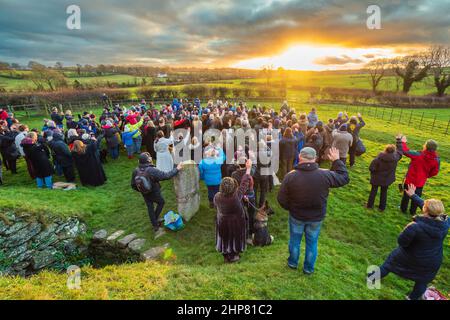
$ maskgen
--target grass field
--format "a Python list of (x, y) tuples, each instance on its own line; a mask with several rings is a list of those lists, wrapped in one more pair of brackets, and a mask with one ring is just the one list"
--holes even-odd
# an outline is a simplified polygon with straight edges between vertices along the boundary
[[(289, 75), (286, 79), (288, 86), (297, 85), (308, 86), (346, 88), (371, 89), (369, 75), (365, 74), (338, 74), (316, 73), (304, 72), (304, 73)], [(98, 86), (106, 86), (108, 82), (121, 84), (126, 83), (132, 84), (137, 83), (136, 87), (142, 84), (142, 77), (137, 77), (129, 75), (107, 75), (101, 76), (79, 77), (72, 73), (68, 72), (66, 79), (70, 87), (76, 79), (82, 84), (90, 84)], [(9, 71), (0, 71), (0, 87), (9, 90), (24, 90), (36, 88), (30, 79), (13, 79), (5, 76), (9, 75)], [(415, 95), (424, 95), (436, 92), (431, 76), (422, 81), (414, 84), (411, 89), (410, 94)], [(215, 86), (219, 85), (231, 87), (239, 85), (243, 82), (268, 83), (265, 78), (255, 78), (255, 79), (216, 81), (208, 85)], [(395, 77), (391, 76), (386, 76), (381, 82), (379, 88), (381, 90), (395, 91), (397, 87)], [(16, 73), (28, 75), (29, 71), (16, 71)], [(152, 82), (152, 77), (145, 77), (147, 84)], [(274, 77), (270, 81), (280, 81), (280, 77)], [(175, 88), (179, 88), (182, 86), (171, 86)]]
[[(391, 275), (383, 280), (381, 290), (368, 290), (365, 281), (366, 267), (382, 263), (391, 250), (395, 248), (398, 234), (412, 218), (399, 212), (397, 208), (401, 196), (394, 184), (389, 190), (387, 210), (383, 213), (365, 209), (364, 205), (370, 190), (368, 168), (370, 162), (386, 143), (393, 143), (395, 134), (401, 132), (408, 136), (410, 148), (420, 149), (425, 139), (434, 138), (440, 143), (441, 167), (440, 175), (428, 181), (424, 191), (424, 197), (442, 199), (447, 209), (450, 205), (448, 188), (450, 166), (448, 161), (450, 154), (448, 135), (439, 132), (431, 133), (393, 122), (385, 121), (363, 113), (367, 125), (360, 134), (369, 152), (357, 159), (356, 167), (350, 169), (350, 184), (343, 188), (332, 190), (329, 198), (328, 212), (319, 241), (319, 254), (315, 274), (308, 278), (299, 271), (289, 270), (286, 266), (288, 234), (287, 213), (278, 206), (276, 199), (277, 189), (270, 195), (269, 200), (276, 213), (269, 222), (269, 227), (275, 238), (274, 244), (264, 248), (249, 248), (243, 255), (240, 263), (233, 265), (223, 265), (222, 258), (214, 249), (214, 210), (208, 208), (205, 187), (201, 182), (202, 203), (200, 210), (183, 231), (168, 234), (154, 242), (145, 207), (140, 195), (130, 189), (129, 182), (131, 172), (137, 160), (128, 160), (122, 151), (120, 159), (104, 166), (109, 180), (105, 185), (97, 188), (80, 187), (77, 191), (38, 190), (27, 175), (24, 162), (20, 161), (18, 175), (4, 174), (5, 185), (0, 188), (0, 207), (13, 208), (66, 216), (78, 215), (86, 221), (92, 231), (102, 228), (112, 231), (120, 229), (135, 233), (147, 239), (147, 246), (154, 246), (168, 242), (176, 256), (174, 260), (149, 263), (137, 263), (94, 269), (88, 266), (82, 268), (82, 290), (70, 290), (66, 289), (66, 275), (47, 271), (27, 279), (16, 277), (0, 277), (0, 299), (403, 299), (413, 283)], [(434, 284), (441, 292), (450, 293), (450, 236), (445, 242), (444, 262)], [(172, 182), (163, 183), (163, 192), (166, 199), (165, 211), (176, 209)], [(342, 107), (320, 106), (318, 112), (321, 119), (333, 118)], [(397, 175), (397, 183), (404, 175), (409, 161), (405, 157), (400, 163)], [(30, 126), (41, 127), (41, 119), (33, 118), (27, 120)], [(444, 119), (450, 118), (450, 109), (438, 110)], [(297, 111), (306, 111), (311, 107), (301, 104), (295, 104)]]

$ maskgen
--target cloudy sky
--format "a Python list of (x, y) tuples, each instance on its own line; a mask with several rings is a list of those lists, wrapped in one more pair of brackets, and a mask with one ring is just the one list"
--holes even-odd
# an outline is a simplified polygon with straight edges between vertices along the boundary
[[(258, 68), (265, 64), (296, 69), (327, 69), (350, 68), (360, 65), (375, 57), (388, 56), (405, 53), (433, 44), (450, 44), (450, 0), (392, 0), (388, 1), (342, 0), (206, 0), (137, 0), (133, 1), (117, 0), (0, 0), (0, 60), (25, 64), (31, 59), (48, 64), (60, 61), (65, 65), (106, 63), (187, 66), (230, 66)], [(66, 8), (73, 3), (81, 8), (81, 30), (69, 30), (66, 26)], [(366, 26), (367, 15), (366, 10), (372, 3), (381, 7), (381, 30), (369, 30)]]

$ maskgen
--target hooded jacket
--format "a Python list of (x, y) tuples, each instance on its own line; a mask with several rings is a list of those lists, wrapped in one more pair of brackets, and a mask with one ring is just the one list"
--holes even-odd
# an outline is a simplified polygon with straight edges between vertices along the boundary
[(397, 151), (393, 153), (389, 153), (383, 152), (378, 155), (370, 164), (369, 169), (371, 174), (371, 178), (370, 183), (376, 186), (388, 186), (395, 182), (396, 177), (395, 174), (398, 162), (401, 158), (403, 153), (402, 146), (400, 139), (397, 139)]
[(49, 142), (49, 146), (54, 154), (54, 158), (57, 162), (59, 164), (63, 167), (69, 167), (73, 165), (73, 162), (72, 155), (68, 146), (64, 141), (63, 139), (63, 135), (60, 133), (53, 133), (53, 137), (52, 141)]
[[(434, 218), (423, 216), (415, 216), (414, 221), (407, 225), (398, 238), (398, 247), (388, 257), (384, 265), (388, 270), (400, 276), (413, 281), (431, 282), (436, 275), (443, 261), (443, 242), (447, 236), (450, 225), (450, 221), (446, 215), (442, 215)], [(424, 203), (422, 199), (416, 195), (413, 195), (412, 201), (422, 208)]]
[(437, 175), (439, 171), (440, 163), (440, 159), (437, 153), (434, 151), (425, 150), (420, 152), (415, 151), (411, 151), (408, 147), (406, 143), (402, 143), (404, 155), (410, 158), (411, 162), (409, 166), (405, 181), (405, 184), (413, 184), (417, 187), (422, 187), (426, 184), (427, 179)]

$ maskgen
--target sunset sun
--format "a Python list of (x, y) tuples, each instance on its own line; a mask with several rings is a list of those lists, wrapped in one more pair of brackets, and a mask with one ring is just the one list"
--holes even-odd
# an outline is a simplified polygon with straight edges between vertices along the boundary
[(268, 57), (261, 57), (244, 60), (237, 63), (235, 67), (254, 69), (258, 69), (269, 65), (275, 68), (281, 67), (292, 70), (305, 70), (318, 71), (330, 69), (344, 69), (359, 68), (371, 59), (376, 58), (381, 58), (394, 56), (393, 49), (372, 48), (368, 49), (358, 48), (348, 48), (333, 46), (324, 46), (316, 45), (302, 44), (291, 46), (281, 54)]

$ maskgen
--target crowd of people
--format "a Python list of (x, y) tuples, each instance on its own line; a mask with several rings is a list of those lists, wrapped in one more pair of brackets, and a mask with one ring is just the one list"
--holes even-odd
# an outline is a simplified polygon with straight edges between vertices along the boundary
[[(358, 155), (365, 153), (365, 147), (360, 137), (360, 131), (366, 125), (361, 114), (349, 117), (345, 112), (339, 112), (336, 118), (321, 120), (314, 107), (309, 113), (299, 114), (284, 101), (279, 111), (261, 106), (248, 106), (244, 103), (234, 104), (218, 100), (201, 105), (199, 98), (192, 101), (175, 99), (159, 108), (145, 100), (128, 108), (106, 104), (100, 116), (87, 112), (75, 118), (70, 111), (62, 112), (54, 107), (50, 119), (46, 119), (41, 130), (28, 128), (5, 110), (0, 110), (0, 149), (5, 169), (17, 174), (16, 160), (25, 158), (30, 177), (36, 180), (37, 188), (52, 188), (54, 174), (64, 176), (67, 182), (74, 182), (77, 175), (83, 186), (100, 186), (108, 180), (102, 166), (109, 156), (113, 161), (120, 157), (120, 149), (122, 144), (129, 159), (138, 156), (139, 166), (132, 172), (131, 187), (142, 194), (156, 238), (164, 234), (161, 217), (165, 202), (159, 181), (171, 179), (184, 167), (175, 163), (174, 148), (181, 143), (190, 151), (188, 158), (194, 160), (196, 152), (202, 153), (202, 159), (197, 163), (201, 180), (207, 185), (209, 206), (216, 210), (216, 248), (228, 263), (237, 262), (249, 244), (255, 244), (254, 237), (256, 225), (262, 223), (254, 217), (265, 206), (268, 193), (279, 183), (278, 202), (289, 214), (289, 229), (290, 233), (288, 267), (298, 269), (301, 239), (305, 234), (306, 248), (303, 272), (308, 275), (314, 273), (318, 250), (318, 243), (321, 227), (326, 215), (329, 189), (342, 187), (349, 183), (348, 167), (354, 166)], [(398, 134), (395, 145), (389, 144), (369, 165), (371, 189), (366, 208), (373, 208), (378, 189), (382, 190), (378, 210), (386, 209), (388, 187), (394, 183), (397, 164), (404, 155), (412, 160), (401, 187), (403, 194), (400, 207), (405, 214), (411, 200), (410, 212), (413, 216), (419, 206), (425, 214), (408, 226), (399, 237), (399, 248), (395, 250), (381, 267), (383, 277), (392, 272), (417, 282), (410, 296), (411, 300), (420, 298), (442, 263), (443, 245), (449, 226), (442, 203), (433, 199), (424, 202), (420, 197), (427, 179), (438, 174), (439, 164), (436, 141), (430, 140), (426, 142), (421, 152), (409, 150), (405, 136)], [(271, 165), (260, 161), (250, 149), (250, 139), (267, 155), (271, 157), (276, 142), (279, 148), (279, 170), (270, 174), (262, 174)], [(216, 129), (222, 132), (222, 141), (209, 137), (199, 138), (192, 134), (197, 129), (205, 133), (208, 129)], [(240, 146), (229, 130), (255, 130)], [(330, 161), (331, 170), (320, 169), (320, 163)], [(187, 134), (174, 135), (175, 129), (186, 129)], [(227, 159), (227, 150), (232, 145), (233, 159)], [(424, 257), (432, 254), (434, 260), (430, 265)]]

